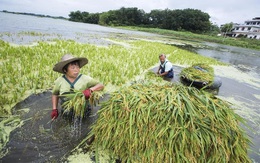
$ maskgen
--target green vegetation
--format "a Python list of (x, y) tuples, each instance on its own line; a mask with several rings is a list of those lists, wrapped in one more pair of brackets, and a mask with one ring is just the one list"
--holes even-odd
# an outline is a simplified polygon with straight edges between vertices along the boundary
[(97, 154), (99, 150), (106, 151), (108, 155), (114, 158), (120, 158), (122, 162), (163, 162), (201, 162), (251, 162), (247, 154), (247, 150), (249, 145), (249, 140), (244, 131), (239, 127), (239, 123), (244, 122), (243, 119), (233, 112), (229, 104), (207, 93), (191, 87), (185, 87), (181, 85), (172, 84), (166, 84), (163, 82), (157, 83), (148, 77), (145, 81), (151, 81), (147, 82), (134, 83), (132, 86), (123, 87), (117, 91), (111, 94), (111, 98), (102, 104), (102, 108), (98, 112), (99, 116), (98, 120), (92, 127), (91, 136), (95, 134), (95, 140), (93, 145)]
[(17, 116), (9, 116), (9, 118), (5, 118), (8, 116), (4, 117), (2, 115), (0, 118), (0, 158), (1, 158), (5, 155), (7, 151), (2, 151), (3, 148), (9, 140), (9, 136), (11, 132), (12, 131), (20, 125), (22, 124), (22, 123), (19, 117)]
[(213, 42), (228, 45), (254, 49), (260, 50), (260, 41), (255, 39), (241, 38), (221, 37), (215, 35), (215, 33), (200, 34), (196, 34), (191, 32), (183, 32), (170, 30), (155, 28), (145, 28), (139, 27), (130, 26), (126, 27), (121, 27), (119, 28), (130, 30), (134, 30), (147, 32), (154, 33), (162, 35), (164, 35), (172, 37), (174, 39), (187, 40), (191, 40), (205, 42)]
[(210, 23), (209, 18), (210, 18), (209, 14), (203, 12), (197, 9), (187, 9), (179, 10), (181, 9), (173, 10), (168, 9), (162, 10), (157, 9), (153, 10), (149, 13), (145, 13), (144, 10), (135, 7), (131, 8), (126, 8), (122, 7), (122, 8), (101, 13), (91, 13), (78, 11), (70, 12), (69, 16), (69, 20), (78, 22), (91, 23), (103, 25), (116, 26), (140, 26), (165, 29), (175, 30), (182, 31), (182, 30), (186, 31), (190, 31), (198, 33), (205, 32), (212, 30), (211, 26), (215, 26)]
[(69, 94), (62, 95), (62, 97), (68, 99), (67, 101), (63, 103), (62, 107), (65, 109), (64, 112), (64, 113), (68, 113), (72, 111), (73, 113), (76, 117), (83, 117), (85, 112), (86, 112), (87, 104), (84, 94), (80, 91), (76, 91), (75, 89), (75, 91)]
[[(74, 90), (74, 91), (68, 94), (62, 95), (60, 96), (67, 99), (66, 102), (64, 102), (62, 106), (65, 110), (64, 109), (64, 113), (71, 112), (72, 112), (75, 117), (78, 117), (83, 118), (85, 113), (86, 113), (87, 106), (88, 104), (82, 91)], [(100, 92), (93, 92), (89, 100), (89, 104), (93, 106), (96, 106), (97, 103), (100, 98), (103, 94), (105, 92), (101, 91), (98, 91)]]
[(126, 82), (143, 73), (149, 68), (158, 62), (158, 54), (162, 53), (169, 54), (169, 58), (173, 63), (180, 64), (185, 64), (189, 65), (202, 62), (208, 64), (221, 64), (221, 63), (211, 58), (207, 58), (175, 47), (158, 43), (153, 43), (144, 41), (126, 42), (132, 47), (131, 50), (122, 46), (114, 45), (107, 47), (102, 47), (86, 44), (80, 44), (73, 41), (57, 41), (53, 43), (39, 42), (38, 45), (32, 46), (12, 46), (4, 41), (0, 41), (0, 55), (1, 53), (0, 64), (1, 68), (0, 71), (1, 79), (0, 86), (2, 92), (0, 96), (1, 107), (0, 114), (10, 114), (10, 109), (13, 105), (32, 93), (36, 93), (40, 91), (52, 88), (53, 81), (58, 77), (58, 73), (53, 72), (52, 67), (65, 53), (71, 53), (75, 55), (87, 57), (90, 62), (86, 67), (81, 70), (82, 73), (87, 74), (96, 78), (106, 85), (120, 86), (126, 83)]
[[(112, 132), (98, 134), (97, 140), (101, 140), (99, 146), (106, 150), (115, 147), (115, 156), (119, 156), (123, 159), (136, 160), (142, 159), (155, 161), (165, 156), (164, 160), (172, 156), (172, 151), (182, 151), (175, 155), (173, 159), (201, 159), (204, 157), (209, 160), (213, 160), (220, 161), (224, 160), (236, 161), (238, 158), (247, 162), (246, 152), (248, 141), (239, 127), (237, 123), (242, 122), (241, 118), (234, 114), (225, 102), (205, 94), (201, 94), (194, 89), (181, 86), (169, 86), (154, 74), (147, 73), (150, 68), (158, 64), (158, 54), (165, 53), (167, 57), (173, 64), (190, 65), (201, 63), (211, 65), (217, 65), (224, 64), (211, 58), (209, 58), (180, 49), (176, 47), (160, 43), (144, 41), (125, 41), (119, 40), (127, 47), (116, 45), (112, 45), (105, 47), (86, 44), (81, 44), (74, 41), (63, 41), (57, 40), (52, 42), (39, 42), (33, 46), (14, 46), (0, 40), (0, 90), (1, 88), (0, 101), (1, 105), (0, 112), (1, 119), (0, 130), (2, 134), (0, 138), (3, 143), (1, 147), (5, 145), (11, 129), (7, 130), (8, 125), (13, 124), (12, 129), (19, 125), (19, 120), (13, 118), (11, 114), (11, 108), (17, 103), (33, 93), (37, 93), (52, 88), (54, 80), (60, 75), (52, 70), (54, 64), (66, 53), (71, 53), (76, 56), (88, 57), (89, 63), (81, 69), (81, 73), (89, 75), (97, 79), (105, 85), (105, 92), (108, 92), (110, 87), (114, 88), (112, 98), (105, 104), (115, 107), (104, 112), (105, 108), (99, 113), (99, 117), (104, 118), (103, 114), (113, 115), (110, 120), (114, 120), (115, 125), (119, 125), (114, 131), (121, 128), (124, 133), (130, 128), (128, 136), (125, 140), (129, 140), (134, 145), (113, 146), (115, 137), (106, 137), (111, 139), (105, 143), (103, 137)], [(146, 125), (157, 125), (152, 131), (156, 131), (154, 137), (142, 137), (134, 132), (140, 124), (152, 122)], [(150, 80), (156, 82), (155, 80), (159, 81), (162, 85), (134, 85), (130, 87), (126, 86), (135, 81), (137, 79)], [(168, 151), (164, 154), (159, 152), (157, 157), (146, 157), (149, 156), (155, 156), (153, 149), (154, 145), (150, 144), (156, 138), (161, 138), (157, 144), (160, 149), (156, 151)], [(138, 152), (134, 149), (143, 149), (145, 143), (151, 146), (151, 150), (147, 150), (145, 154), (143, 150)], [(137, 112), (144, 116), (141, 120), (133, 124)], [(128, 120), (118, 120), (113, 119), (120, 115), (125, 117), (130, 116)], [(192, 145), (198, 150), (196, 152), (186, 148)], [(166, 142), (173, 140), (184, 146), (176, 147), (174, 142)], [(152, 134), (147, 132), (149, 128), (141, 128), (145, 134)], [(193, 100), (197, 100), (196, 104), (201, 107), (196, 108)], [(223, 122), (228, 122), (229, 126), (223, 126)], [(107, 131), (111, 131), (112, 126), (108, 126)], [(120, 134), (121, 131), (113, 133), (113, 135)], [(161, 99), (164, 94), (168, 98)], [(155, 108), (159, 113), (155, 115)], [(170, 135), (172, 139), (165, 139)], [(133, 101), (139, 98), (142, 101)], [(96, 128), (93, 133), (99, 132)], [(176, 123), (172, 128), (170, 124)], [(171, 119), (174, 115), (178, 118)], [(174, 103), (169, 103), (172, 99)], [(103, 109), (107, 106), (103, 104)], [(150, 109), (146, 110), (146, 105)], [(230, 132), (232, 136), (226, 134)], [(179, 141), (181, 138), (185, 142)], [(198, 108), (198, 112), (194, 112)], [(123, 138), (121, 134), (119, 138)], [(192, 117), (193, 113), (195, 118)]]
[[(213, 82), (214, 78), (214, 69), (212, 67), (205, 64), (196, 64), (189, 67), (185, 68), (181, 70), (180, 76), (181, 76), (188, 79), (192, 81), (196, 81), (209, 83), (209, 85)], [(202, 70), (198, 69), (201, 68), (202, 68)]]
[(221, 32), (231, 32), (231, 31), (233, 27), (233, 23), (231, 22), (232, 23), (227, 23), (222, 26), (221, 28)]

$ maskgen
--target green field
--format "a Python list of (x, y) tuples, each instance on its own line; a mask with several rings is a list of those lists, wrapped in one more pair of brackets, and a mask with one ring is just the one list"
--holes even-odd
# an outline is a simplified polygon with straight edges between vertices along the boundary
[(171, 38), (179, 40), (185, 40), (205, 42), (211, 42), (223, 44), (225, 45), (236, 46), (240, 47), (253, 49), (260, 50), (260, 40), (244, 38), (236, 38), (230, 37), (216, 36), (216, 34), (197, 34), (190, 32), (185, 32), (169, 30), (156, 28), (147, 28), (128, 26), (130, 27), (118, 27), (120, 28), (130, 30), (134, 30), (147, 32), (154, 33), (171, 37)]

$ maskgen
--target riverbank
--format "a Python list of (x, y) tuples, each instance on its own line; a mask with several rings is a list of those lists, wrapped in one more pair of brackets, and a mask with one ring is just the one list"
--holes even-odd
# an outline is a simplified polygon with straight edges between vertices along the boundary
[(212, 42), (227, 45), (240, 47), (252, 49), (260, 50), (260, 40), (243, 38), (238, 38), (228, 37), (218, 36), (207, 34), (197, 34), (190, 32), (183, 32), (170, 30), (154, 28), (148, 28), (129, 26), (120, 26), (122, 27), (117, 27), (115, 28), (124, 29), (138, 31), (148, 32), (156, 34), (158, 34), (170, 37), (173, 39), (182, 40), (186, 40), (204, 42)]

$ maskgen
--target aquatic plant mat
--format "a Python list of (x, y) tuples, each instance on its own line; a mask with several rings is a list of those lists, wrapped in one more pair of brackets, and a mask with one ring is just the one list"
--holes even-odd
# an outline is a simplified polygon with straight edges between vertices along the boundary
[(211, 66), (204, 64), (195, 64), (190, 67), (185, 68), (181, 70), (180, 76), (181, 76), (188, 79), (192, 81), (205, 82), (209, 83), (210, 85), (213, 82), (214, 78), (214, 70)]
[(244, 131), (238, 124), (244, 123), (243, 119), (232, 110), (229, 103), (215, 97), (211, 94), (191, 87), (186, 87), (181, 85), (165, 84), (155, 84), (151, 82), (142, 82), (133, 84), (127, 87), (123, 87), (117, 91), (111, 94), (111, 99), (103, 103), (101, 108), (98, 112), (99, 118), (93, 126), (90, 136), (95, 135), (95, 141), (92, 143), (98, 157), (98, 150), (106, 151), (111, 156), (115, 158), (119, 157), (122, 162), (213, 162), (251, 162), (248, 156), (247, 151), (250, 142)]

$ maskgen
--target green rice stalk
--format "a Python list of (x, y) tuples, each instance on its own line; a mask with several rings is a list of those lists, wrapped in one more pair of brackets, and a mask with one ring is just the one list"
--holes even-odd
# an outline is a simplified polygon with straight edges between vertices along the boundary
[[(206, 82), (210, 84), (213, 82), (214, 78), (214, 69), (210, 66), (206, 64), (195, 64), (190, 67), (185, 68), (181, 71), (180, 76), (182, 76), (192, 81)], [(196, 66), (200, 67), (206, 70), (206, 72), (204, 71), (199, 70), (193, 67), (195, 67)]]
[(98, 104), (99, 100), (102, 95), (102, 92), (93, 92), (89, 100), (86, 100), (84, 94), (83, 95), (82, 91), (74, 90), (74, 91), (68, 94), (61, 95), (61, 97), (68, 99), (68, 100), (64, 102), (62, 106), (64, 109), (64, 113), (70, 112), (72, 111), (75, 116), (79, 117), (83, 117), (85, 112), (86, 112), (87, 106), (89, 102), (91, 106), (95, 106)]
[(95, 135), (95, 139), (93, 147), (106, 151), (113, 157), (119, 157), (124, 162), (199, 162), (251, 162), (247, 152), (250, 141), (244, 130), (239, 125), (245, 121), (230, 108), (230, 104), (204, 91), (200, 91), (194, 88), (180, 85), (164, 84), (154, 84), (154, 82), (138, 82), (127, 87), (123, 87), (117, 91), (111, 94), (111, 98), (107, 101), (103, 102), (101, 108), (98, 112), (99, 118), (93, 126), (89, 136)]

